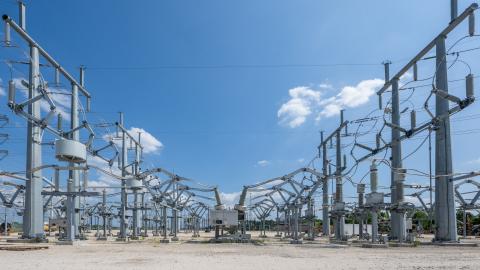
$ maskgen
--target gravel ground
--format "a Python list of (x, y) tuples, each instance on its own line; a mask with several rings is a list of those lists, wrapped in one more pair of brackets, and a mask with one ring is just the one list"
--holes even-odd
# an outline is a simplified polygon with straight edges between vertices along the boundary
[(176, 243), (162, 244), (149, 237), (148, 241), (121, 243), (112, 241), (102, 242), (91, 240), (84, 242), (80, 245), (68, 246), (49, 244), (49, 249), (34, 251), (0, 251), (0, 257), (1, 269), (33, 269), (37, 270), (70, 269), (182, 269), (209, 270), (222, 269), (286, 269), (290, 270), (303, 269), (326, 269), (330, 270), (343, 269), (480, 269), (480, 248), (464, 247), (444, 247), (428, 246), (379, 249), (366, 249), (358, 247), (346, 247), (331, 245), (321, 240), (312, 244), (292, 245), (269, 238), (265, 244), (256, 245), (250, 244), (219, 244), (187, 243), (183, 241)]

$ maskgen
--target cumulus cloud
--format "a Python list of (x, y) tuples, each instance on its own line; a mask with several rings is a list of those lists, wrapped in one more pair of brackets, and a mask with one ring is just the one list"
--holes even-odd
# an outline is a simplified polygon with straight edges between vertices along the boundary
[(339, 114), (341, 109), (348, 108), (354, 108), (368, 103), (370, 98), (385, 82), (380, 79), (374, 79), (370, 80), (364, 80), (353, 86), (344, 86), (337, 95), (323, 98), (325, 91), (334, 88), (329, 84), (321, 84), (317, 90), (304, 86), (297, 87), (289, 90), (290, 99), (286, 103), (282, 104), (277, 113), (280, 124), (291, 128), (295, 128), (304, 124), (310, 115), (316, 115), (315, 120), (318, 121), (325, 117), (328, 118)]
[(235, 204), (238, 204), (241, 193), (242, 192), (237, 192), (227, 193), (221, 192), (220, 195), (222, 203), (228, 208), (233, 208)]
[(343, 108), (354, 108), (366, 104), (379, 88), (384, 85), (384, 81), (380, 79), (373, 79), (371, 80), (366, 80), (362, 81), (355, 86), (347, 86), (343, 87), (339, 94), (326, 100), (322, 102), (323, 108), (320, 113), (317, 119), (318, 120), (322, 117), (331, 117), (339, 114)]
[(3, 81), (1, 77), (0, 79), (0, 96), (4, 96), (6, 95), (5, 88), (3, 86)]
[[(157, 153), (163, 148), (163, 144), (156, 138), (150, 133), (148, 132), (144, 129), (143, 128), (131, 127), (128, 131), (133, 137), (138, 138), (138, 136), (139, 132), (141, 137), (140, 142), (143, 147), (143, 154)], [(103, 136), (103, 139), (108, 142), (113, 139), (117, 146), (121, 147), (121, 144), (119, 140), (115, 140), (114, 138), (116, 134), (115, 133), (111, 133)]]
[(280, 109), (278, 110), (277, 115), (280, 120), (280, 123), (287, 125), (292, 128), (297, 127), (301, 125), (305, 122), (307, 117), (312, 113), (312, 106), (314, 106), (320, 102), (321, 93), (320, 91), (316, 91), (308, 87), (300, 86), (289, 90), (290, 100), (282, 105)]
[(261, 167), (265, 167), (271, 164), (271, 162), (267, 160), (261, 160), (257, 162), (257, 165)]
[(319, 88), (322, 89), (333, 89), (333, 86), (331, 84), (325, 83), (323, 83), (319, 85)]

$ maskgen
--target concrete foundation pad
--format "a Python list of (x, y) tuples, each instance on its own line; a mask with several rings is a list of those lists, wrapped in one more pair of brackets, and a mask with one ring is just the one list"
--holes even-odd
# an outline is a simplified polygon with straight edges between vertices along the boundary
[(17, 238), (19, 239), (7, 239), (7, 243), (48, 243), (48, 239), (35, 238), (29, 239)]
[(84, 242), (77, 240), (72, 241), (68, 240), (62, 240), (54, 243), (57, 245), (64, 245), (79, 246), (84, 245)]
[(331, 239), (330, 242), (332, 244), (345, 245), (349, 245), (351, 244), (347, 241), (337, 240)]
[(107, 241), (108, 239), (108, 237), (102, 237), (104, 236), (100, 237), (97, 237), (96, 240), (99, 241)]
[(453, 242), (420, 242), (420, 245), (427, 245), (438, 246), (457, 247), (478, 247), (478, 244), (476, 243), (471, 243)]
[(162, 243), (170, 243), (170, 240), (168, 239), (160, 239), (159, 242)]
[(36, 250), (47, 249), (50, 247), (46, 246), (34, 245), (30, 246), (20, 245), (7, 245), (3, 246), (4, 245), (0, 246), (0, 250), (15, 251), (27, 251)]
[(179, 241), (179, 238), (177, 237), (173, 237), (170, 239), (172, 242), (176, 242)]
[(300, 240), (292, 240), (291, 239), (290, 244), (303, 244), (303, 241), (299, 239)]
[(128, 242), (128, 239), (124, 238), (119, 238), (121, 237), (115, 239), (117, 240), (114, 241), (121, 242)]
[(389, 242), (388, 245), (390, 247), (415, 247), (415, 244), (414, 243), (410, 243), (402, 242), (403, 243), (397, 242)]
[(388, 245), (387, 244), (377, 243), (366, 243), (361, 245), (362, 248), (388, 248)]
[(349, 246), (349, 245), (333, 244), (325, 244), (327, 245), (323, 245), (320, 247), (329, 248), (348, 248)]

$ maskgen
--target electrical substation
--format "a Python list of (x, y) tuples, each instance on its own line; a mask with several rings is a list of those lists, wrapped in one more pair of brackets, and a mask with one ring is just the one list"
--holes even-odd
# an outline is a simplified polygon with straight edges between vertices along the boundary
[[(425, 45), (415, 41), (419, 52), (402, 62), (385, 60), (380, 65), (382, 74), (371, 74), (382, 78), (372, 97), (376, 106), (368, 115), (350, 114), (349, 108), (339, 108), (335, 128), (319, 130), (318, 141), (310, 146), (315, 155), (308, 163), (265, 179), (252, 179), (238, 186), (233, 203), (226, 202), (221, 180), (214, 186), (182, 172), (182, 163), (172, 170), (148, 161), (145, 134), (125, 123), (136, 121), (121, 111), (108, 120), (98, 117), (95, 108), (103, 106), (95, 100), (96, 91), (110, 91), (89, 88), (88, 66), (68, 70), (36, 33), (27, 31), (27, 4), (18, 1), (18, 14), (3, 14), (2, 61), (9, 73), (0, 74), (4, 94), (0, 99), (7, 113), (0, 116), (0, 260), (21, 251), (35, 252), (40, 257), (76, 257), (83, 249), (125, 251), (131, 259), (176, 254), (170, 261), (183, 260), (188, 266), (190, 248), (210, 250), (215, 265), (216, 252), (250, 254), (271, 247), (270, 256), (282, 255), (281, 263), (298, 252), (308, 252), (307, 261), (293, 263), (293, 269), (316, 269), (323, 264), (309, 259), (332, 256), (327, 268), (336, 269), (333, 259), (337, 251), (359, 253), (345, 260), (353, 270), (359, 261), (372, 259), (374, 254), (393, 259), (406, 254), (428, 257), (431, 249), (440, 257), (455, 251), (460, 253), (444, 269), (457, 269), (456, 259), (466, 264), (465, 269), (480, 269), (480, 170), (457, 170), (456, 149), (451, 140), (459, 133), (451, 128), (452, 122), (478, 120), (474, 111), (478, 89), (478, 72), (469, 64), (479, 48), (471, 45), (479, 37), (476, 16), (480, 5), (473, 3), (460, 11), (456, 0), (441, 2), (450, 7), (451, 17), (436, 33), (422, 33), (430, 39)], [(14, 171), (6, 165), (11, 153), (6, 148), (13, 141), (22, 144), (24, 171)], [(21, 125), (25, 138), (15, 138), (8, 132), (12, 122)], [(357, 269), (397, 269), (401, 259), (397, 259), (395, 267), (386, 263)], [(244, 269), (249, 265), (226, 260), (221, 268)], [(403, 269), (438, 269), (438, 263), (425, 261), (420, 268), (409, 265)], [(35, 263), (23, 262), (17, 269), (31, 269)], [(471, 151), (476, 151), (476, 143), (471, 141)], [(141, 251), (145, 246), (159, 251)], [(105, 270), (122, 266), (104, 265)], [(150, 264), (147, 269), (163, 266)], [(235, 250), (222, 252), (221, 247)]]

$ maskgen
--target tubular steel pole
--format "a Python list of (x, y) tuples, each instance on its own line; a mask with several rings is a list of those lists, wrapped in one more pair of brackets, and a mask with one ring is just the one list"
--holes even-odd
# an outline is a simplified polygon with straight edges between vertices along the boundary
[[(27, 144), (26, 167), (26, 177), (29, 181), (26, 181), (25, 204), (25, 210), (23, 218), (23, 238), (44, 238), (43, 221), (42, 186), (42, 175), (41, 170), (32, 170), (42, 165), (41, 146), (41, 128), (29, 121), (27, 123)], [(39, 61), (39, 53), (37, 47), (31, 45), (30, 50), (30, 61), (29, 84), (28, 91), (29, 99), (35, 98), (38, 94), (37, 89), (39, 86), (40, 68)], [(41, 119), (40, 106), (39, 102), (33, 102), (28, 105), (28, 114)]]
[[(79, 108), (78, 110), (79, 96), (78, 87), (74, 84), (72, 84), (71, 110), (71, 126), (72, 130), (78, 128), (79, 124)], [(78, 196), (73, 198), (74, 202), (74, 228), (75, 236), (79, 235), (80, 212), (76, 210), (80, 208), (80, 197)], [(74, 170), (69, 172), (72, 174), (73, 183), (73, 187), (72, 191), (77, 193), (80, 186), (80, 181), (79, 170)], [(72, 140), (79, 141), (80, 139), (80, 132), (81, 131), (77, 130), (72, 133)], [(79, 164), (71, 163), (71, 167), (77, 167)]]
[[(336, 204), (343, 204), (343, 193), (342, 172), (342, 167), (341, 144), (341, 131), (339, 128), (336, 132)], [(337, 222), (336, 231), (335, 235), (337, 240), (341, 240), (344, 239), (344, 227), (345, 217), (343, 213), (337, 213)], [(342, 109), (340, 123), (343, 124), (343, 111)]]
[[(391, 203), (396, 204), (400, 203), (399, 201), (398, 194), (403, 193), (403, 186), (396, 185), (396, 175), (398, 169), (402, 168), (402, 149), (400, 139), (400, 130), (396, 128), (391, 128), (391, 137), (392, 141), (391, 146), (392, 156), (391, 183)], [(396, 126), (400, 126), (400, 109), (399, 86), (399, 80), (395, 77), (392, 81), (392, 124)], [(405, 218), (404, 215), (394, 210), (391, 214), (391, 227), (392, 225), (391, 239), (403, 241), (405, 237), (405, 233), (400, 229), (402, 228), (401, 224), (405, 222)], [(401, 188), (402, 190), (396, 190)]]
[[(435, 133), (435, 222), (437, 229), (435, 235), (435, 241), (457, 241), (457, 231), (453, 183), (451, 180), (453, 171), (452, 166), (451, 140), (450, 131), (450, 118), (448, 115), (449, 105), (448, 100), (436, 95), (436, 116), (447, 115), (447, 117), (440, 118)], [(448, 93), (448, 85), (445, 42), (446, 36), (438, 36), (436, 42), (436, 88), (444, 91)]]
[[(78, 235), (78, 226), (79, 216), (78, 219), (75, 209), (77, 208), (77, 204), (76, 197), (69, 195), (67, 197), (66, 212), (67, 210), (67, 241), (74, 241), (76, 236)], [(72, 130), (78, 127), (78, 106), (77, 108), (78, 100), (78, 87), (72, 83), (71, 98), (71, 128)], [(69, 176), (68, 180), (67, 191), (72, 193), (77, 191), (76, 189), (79, 184), (79, 179), (78, 170), (69, 170)], [(73, 140), (78, 141), (79, 137), (79, 131), (75, 131), (71, 133), (71, 138), (66, 138)], [(74, 163), (70, 163), (69, 166), (74, 167), (77, 165)]]
[(458, 0), (451, 0), (451, 21), (453, 21), (457, 18), (458, 14)]
[(107, 224), (106, 207), (106, 190), (104, 189), (102, 193), (102, 197), (103, 215), (103, 237), (107, 238)]
[[(126, 206), (127, 202), (126, 185), (126, 180), (122, 178), (121, 183), (122, 186), (121, 191), (121, 199), (120, 228), (120, 240), (126, 240), (127, 236), (126, 217)], [(122, 128), (122, 150), (121, 161), (122, 177), (125, 177), (126, 175), (125, 167), (127, 160), (126, 137), (125, 132)], [(120, 113), (120, 123), (123, 128), (124, 122), (124, 117), (123, 113)]]
[(323, 177), (322, 182), (323, 191), (322, 216), (322, 227), (323, 235), (328, 236), (330, 235), (330, 226), (328, 192), (329, 192), (328, 187), (328, 168), (327, 151), (327, 147), (325, 142), (324, 141), (324, 133), (322, 130), (321, 135), (321, 139), (322, 145), (321, 143), (322, 151), (322, 169)]
[(132, 212), (132, 234), (131, 238), (134, 239), (138, 239), (138, 228), (139, 224), (138, 222), (139, 218), (138, 209), (138, 190), (135, 188), (133, 191), (134, 202)]

